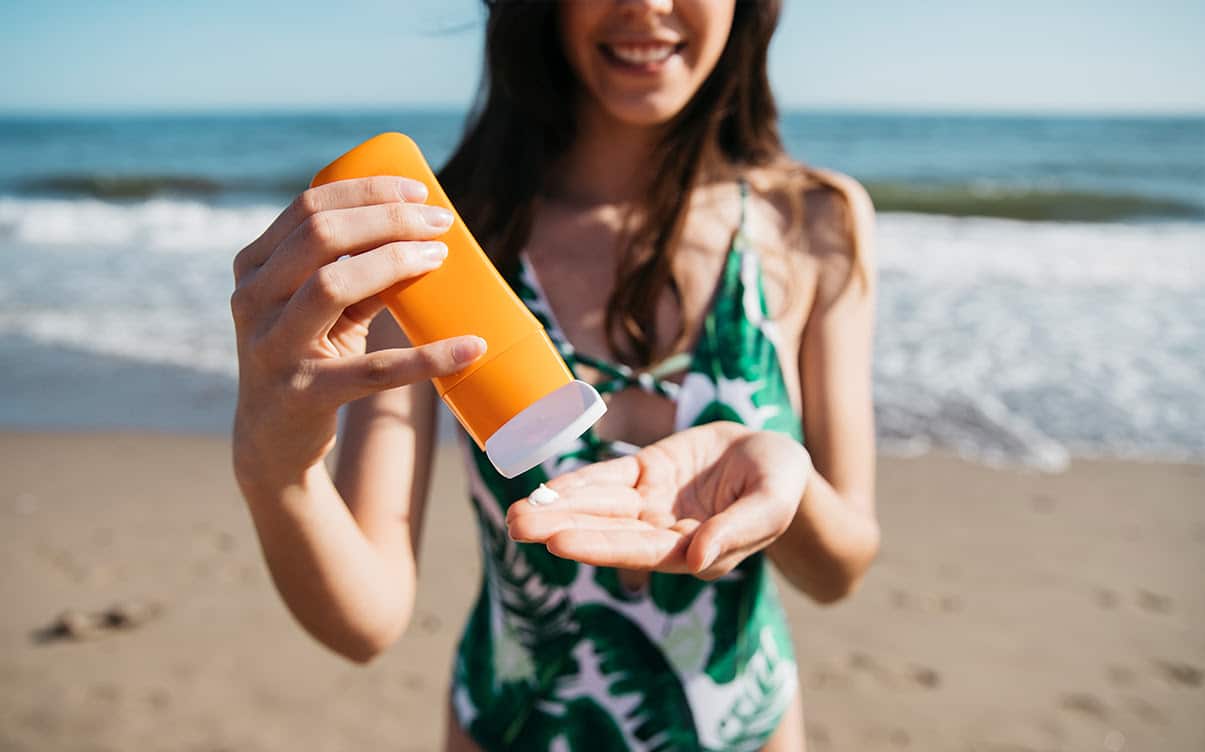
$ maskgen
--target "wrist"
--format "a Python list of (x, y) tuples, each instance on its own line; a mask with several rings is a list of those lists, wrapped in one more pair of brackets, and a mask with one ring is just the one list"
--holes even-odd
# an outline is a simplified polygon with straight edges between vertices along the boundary
[(246, 435), (241, 435), (236, 431), (232, 447), (232, 457), (235, 480), (249, 502), (254, 503), (263, 499), (277, 500), (296, 492), (305, 492), (324, 476), (328, 476), (326, 468), (321, 458), (313, 462), (293, 461), (279, 456), (279, 452), (269, 451)]

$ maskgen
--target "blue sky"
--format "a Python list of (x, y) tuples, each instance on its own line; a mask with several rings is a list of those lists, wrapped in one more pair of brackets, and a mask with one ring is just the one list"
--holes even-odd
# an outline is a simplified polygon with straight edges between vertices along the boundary
[[(292, 0), (0, 0), (0, 112), (238, 109), (384, 108), (411, 105), (466, 106), (478, 80), (482, 26), (479, 0)], [(771, 53), (771, 76), (782, 105), (792, 108), (1134, 112), (1205, 112), (1205, 2), (1184, 0), (1013, 0), (932, 0), (923, 3), (891, 1), (785, 0), (786, 10)]]

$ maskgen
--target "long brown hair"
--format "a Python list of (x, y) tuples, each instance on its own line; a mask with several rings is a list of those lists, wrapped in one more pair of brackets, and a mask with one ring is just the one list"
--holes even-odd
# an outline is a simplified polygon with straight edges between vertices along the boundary
[[(736, 168), (762, 166), (786, 160), (777, 126), (777, 111), (767, 75), (767, 51), (780, 14), (780, 0), (737, 0), (729, 39), (714, 69), (669, 128), (650, 165), (651, 182), (638, 219), (621, 244), (614, 287), (605, 309), (606, 338), (613, 355), (635, 365), (647, 365), (659, 356), (656, 311), (662, 292), (667, 288), (681, 308), (681, 292), (672, 273), (672, 263), (691, 195), (707, 162), (716, 158)], [(578, 83), (563, 51), (558, 31), (556, 3), (525, 0), (488, 0), (484, 77), (462, 141), (440, 173), (440, 181), (500, 268), (512, 271), (529, 236), (537, 198), (551, 166), (570, 146), (575, 135), (574, 108)], [(691, 323), (683, 320), (669, 347), (679, 347)]]

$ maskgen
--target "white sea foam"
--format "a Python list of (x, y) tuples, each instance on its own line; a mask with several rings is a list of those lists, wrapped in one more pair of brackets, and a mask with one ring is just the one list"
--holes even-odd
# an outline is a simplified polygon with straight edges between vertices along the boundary
[[(878, 428), (884, 449), (899, 452), (946, 449), (991, 462), (1020, 462), (1051, 470), (1063, 466), (1069, 455), (1111, 455), (1205, 459), (1205, 274), (1205, 224), (1073, 224), (889, 214), (879, 220), (880, 297), (875, 370)], [(0, 333), (27, 336), (40, 342), (235, 375), (234, 338), (228, 309), (233, 255), (271, 222), (281, 207), (215, 207), (192, 202), (160, 200), (132, 204), (0, 198)]]
[(1141, 224), (1032, 222), (1004, 219), (947, 217), (938, 215), (900, 213), (879, 216), (880, 268), (884, 273), (899, 272), (927, 283), (954, 286), (1002, 281), (1015, 282), (1041, 288), (1060, 287), (1086, 288), (1110, 285), (1154, 287), (1175, 290), (1194, 290), (1205, 286), (1205, 224), (1197, 222), (1145, 223)]
[(1205, 398), (1205, 224), (1060, 224), (888, 214), (880, 219), (879, 263), (881, 276), (876, 355), (876, 400), (881, 436), (887, 449), (947, 448), (990, 461), (1016, 461), (1057, 470), (1069, 455), (1120, 454), (1183, 458), (1205, 456)]
[(152, 251), (189, 250), (243, 246), (262, 232), (280, 211), (281, 207), (261, 206), (239, 207), (216, 207), (195, 201), (159, 199), (136, 203), (120, 204), (91, 199), (71, 200), (0, 197), (0, 241), (46, 245), (66, 245), (87, 248), (117, 246), (133, 246)]

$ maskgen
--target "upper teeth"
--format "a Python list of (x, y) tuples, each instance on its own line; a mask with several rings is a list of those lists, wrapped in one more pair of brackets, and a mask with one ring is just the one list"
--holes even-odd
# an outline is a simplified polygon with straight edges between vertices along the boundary
[(615, 56), (624, 62), (634, 64), (645, 64), (665, 61), (674, 51), (674, 46), (666, 44), (652, 45), (626, 46), (613, 45), (609, 47)]

